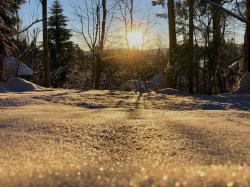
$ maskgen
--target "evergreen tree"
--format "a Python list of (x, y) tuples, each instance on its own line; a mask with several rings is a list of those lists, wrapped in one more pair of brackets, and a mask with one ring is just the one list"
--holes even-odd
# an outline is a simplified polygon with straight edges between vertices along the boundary
[[(61, 86), (65, 81), (69, 63), (71, 59), (71, 52), (69, 52), (73, 50), (73, 44), (70, 40), (71, 36), (71, 31), (67, 28), (67, 24), (68, 20), (66, 16), (63, 15), (63, 10), (62, 6), (59, 1), (60, 0), (55, 0), (52, 6), (51, 11), (51, 15), (48, 23), (49, 27), (48, 31), (49, 35), (49, 44), (51, 60), (51, 70), (53, 73), (53, 83), (52, 81), (53, 86)], [(58, 71), (60, 68), (60, 72)]]
[(16, 13), (18, 9), (19, 9), (21, 4), (25, 2), (24, 0), (1, 0), (0, 3), (0, 81), (3, 77), (3, 59), (5, 55), (10, 55), (16, 49), (15, 45), (12, 41), (12, 37), (13, 35), (16, 31), (15, 27), (19, 20), (16, 16)]

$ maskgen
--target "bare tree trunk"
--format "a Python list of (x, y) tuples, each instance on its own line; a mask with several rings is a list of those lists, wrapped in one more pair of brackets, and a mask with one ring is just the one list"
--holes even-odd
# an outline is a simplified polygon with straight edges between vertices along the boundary
[(96, 70), (95, 89), (99, 89), (100, 85), (100, 81), (102, 72), (102, 54), (104, 49), (105, 37), (106, 33), (106, 29), (107, 11), (107, 0), (102, 0), (102, 16), (101, 31), (101, 35), (99, 45), (98, 53), (96, 61)]
[(246, 32), (247, 30), (247, 52), (246, 56), (247, 58), (247, 62), (248, 72), (250, 72), (250, 1), (248, 0), (246, 1), (247, 13), (247, 21), (248, 19), (247, 27)]
[(168, 15), (169, 31), (169, 44), (170, 58), (170, 62), (171, 66), (174, 62), (173, 61), (173, 56), (175, 51), (176, 45), (177, 47), (176, 32), (176, 26), (175, 13), (175, 9), (174, 0), (168, 0)]
[(189, 55), (189, 59), (188, 82), (188, 90), (192, 95), (193, 93), (193, 89), (194, 73), (194, 62), (193, 57), (194, 49), (193, 45), (194, 39), (194, 0), (188, 0), (189, 12)]
[[(18, 77), (20, 62), (18, 58), (16, 69), (15, 76), (16, 77)], [(20, 25), (19, 21), (16, 23), (16, 28), (17, 32), (20, 32)], [(19, 20), (20, 18), (18, 13), (18, 9), (15, 10), (16, 18)], [(20, 39), (19, 35), (21, 34), (17, 34), (16, 37), (18, 43)]]
[(168, 0), (168, 16), (169, 34), (169, 63), (172, 67), (170, 73), (172, 76), (171, 84), (173, 88), (176, 88), (177, 84), (177, 75), (173, 67), (175, 62), (175, 58), (174, 58), (177, 45), (176, 32), (176, 26), (175, 5), (174, 0)]
[(49, 55), (48, 37), (47, 19), (47, 0), (42, 0), (42, 7), (43, 25), (43, 63), (44, 73), (43, 82), (43, 86), (48, 87), (50, 86), (50, 72)]
[[(213, 48), (212, 61), (209, 63), (213, 63), (211, 65), (212, 77), (211, 77), (213, 80), (212, 79), (212, 84), (214, 79), (216, 75), (216, 70), (220, 65), (220, 59), (219, 54), (220, 56), (221, 37), (221, 11), (218, 7), (214, 6), (212, 7), (213, 25)], [(220, 5), (221, 0), (216, 0), (216, 3)]]
[(101, 27), (102, 27), (101, 33), (100, 48), (102, 52), (104, 48), (105, 38), (106, 32), (106, 28), (107, 12), (107, 0), (102, 0), (102, 6), (103, 14), (102, 23)]

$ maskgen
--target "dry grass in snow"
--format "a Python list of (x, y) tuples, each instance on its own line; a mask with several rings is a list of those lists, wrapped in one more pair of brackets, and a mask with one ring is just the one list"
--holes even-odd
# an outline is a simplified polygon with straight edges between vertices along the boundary
[(199, 96), (195, 97), (178, 95), (159, 95), (155, 94), (139, 96), (131, 92), (92, 91), (84, 92), (68, 90), (53, 90), (22, 93), (8, 93), (0, 94), (0, 186), (225, 186), (229, 187), (236, 186), (250, 186), (250, 130), (249, 95), (241, 95), (237, 96), (229, 95), (209, 97)]

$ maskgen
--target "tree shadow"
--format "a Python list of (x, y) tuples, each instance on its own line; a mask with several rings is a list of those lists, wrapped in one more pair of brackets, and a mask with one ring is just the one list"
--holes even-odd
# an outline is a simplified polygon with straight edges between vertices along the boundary
[(31, 102), (30, 100), (22, 100), (14, 98), (9, 98), (1, 99), (0, 97), (0, 108), (15, 107), (20, 107), (31, 104), (40, 104), (36, 101)]
[(250, 95), (241, 95), (223, 94), (225, 95), (207, 96), (202, 95), (198, 96), (191, 96), (195, 99), (200, 100), (205, 100), (211, 102), (208, 104), (202, 104), (201, 107), (202, 109), (213, 110), (220, 109), (218, 110), (223, 110), (232, 109), (249, 111), (250, 109)]
[(205, 95), (196, 95), (182, 94), (179, 93), (175, 94), (160, 94), (152, 98), (153, 97), (146, 97), (145, 100), (149, 101), (155, 109), (156, 108), (160, 109), (179, 110), (181, 111), (186, 110), (228, 110), (232, 109), (245, 111), (249, 111), (250, 109), (250, 95), (235, 95), (231, 94), (215, 95), (211, 96)]
[(1, 124), (0, 125), (0, 129), (7, 129), (13, 126), (10, 125), (2, 124)]
[(100, 104), (92, 104), (84, 102), (80, 102), (75, 104), (78, 108), (79, 107), (91, 109), (101, 109), (108, 108), (108, 106)]

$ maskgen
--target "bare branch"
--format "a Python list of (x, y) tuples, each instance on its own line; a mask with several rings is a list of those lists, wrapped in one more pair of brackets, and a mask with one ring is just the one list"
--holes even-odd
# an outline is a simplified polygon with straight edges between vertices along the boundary
[(207, 0), (207, 2), (211, 5), (216, 7), (222, 10), (231, 16), (241, 21), (242, 22), (247, 23), (245, 24), (249, 24), (248, 20), (244, 17), (238, 15), (230, 11), (216, 3), (210, 0)]
[(26, 31), (32, 27), (34, 25), (38, 23), (43, 21), (43, 19), (38, 19), (40, 20), (37, 20), (32, 23), (27, 27), (20, 31), (14, 32), (16, 33), (11, 33), (10, 36), (18, 35)]

